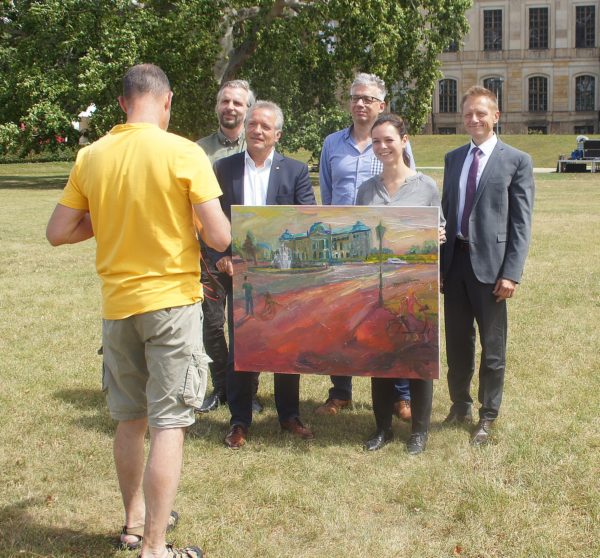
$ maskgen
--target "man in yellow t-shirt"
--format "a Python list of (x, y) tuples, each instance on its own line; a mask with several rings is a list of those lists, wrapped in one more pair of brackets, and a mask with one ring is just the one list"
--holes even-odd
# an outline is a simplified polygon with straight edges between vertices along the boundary
[[(158, 66), (144, 64), (132, 67), (123, 78), (123, 95), (118, 100), (127, 117), (126, 124), (115, 126), (105, 137), (80, 151), (62, 197), (47, 225), (47, 238), (52, 245), (75, 243), (95, 237), (97, 245), (96, 268), (102, 281), (104, 369), (103, 383), (111, 416), (118, 422), (114, 446), (115, 463), (125, 509), (125, 524), (119, 542), (128, 549), (141, 547), (141, 558), (173, 556), (201, 557), (202, 551), (195, 546), (175, 550), (165, 544), (165, 530), (177, 515), (171, 512), (179, 481), (185, 428), (194, 422), (194, 408), (200, 405), (206, 381), (200, 370), (206, 367), (201, 340), (202, 322), (199, 253), (193, 219), (195, 213), (204, 242), (218, 250), (225, 250), (231, 242), (230, 226), (217, 198), (222, 195), (208, 159), (196, 144), (167, 132), (173, 95), (167, 77)], [(149, 426), (151, 446), (148, 461), (144, 468), (144, 436)]]

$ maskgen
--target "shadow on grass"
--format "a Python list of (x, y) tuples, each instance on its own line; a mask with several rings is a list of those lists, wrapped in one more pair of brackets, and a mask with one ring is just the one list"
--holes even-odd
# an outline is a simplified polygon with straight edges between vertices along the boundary
[[(363, 404), (358, 405), (352, 410), (345, 410), (335, 416), (316, 416), (313, 411), (324, 401), (312, 399), (302, 400), (300, 404), (300, 417), (304, 424), (310, 427), (315, 434), (315, 440), (308, 442), (301, 440), (281, 431), (276, 411), (274, 395), (260, 396), (264, 407), (263, 413), (254, 414), (250, 431), (249, 444), (253, 441), (261, 446), (270, 445), (277, 447), (289, 446), (290, 441), (301, 448), (308, 443), (320, 446), (361, 446), (375, 430), (375, 422), (371, 406)], [(99, 390), (87, 389), (71, 389), (54, 392), (54, 397), (83, 411), (89, 411), (93, 414), (79, 415), (73, 418), (72, 424), (113, 437), (117, 423), (110, 418), (103, 393)], [(229, 428), (230, 414), (228, 405), (222, 405), (215, 412), (196, 414), (196, 422), (188, 430), (188, 437), (192, 440), (202, 441), (222, 446), (224, 438)], [(442, 420), (434, 421), (430, 424), (430, 433), (437, 435), (445, 431), (462, 430), (469, 436), (475, 425), (445, 425)], [(394, 418), (392, 426), (397, 439), (406, 441), (410, 435), (410, 424)]]
[(0, 537), (2, 541), (2, 556), (87, 556), (103, 557), (114, 556), (116, 549), (114, 539), (106, 535), (87, 532), (70, 528), (53, 527), (37, 523), (30, 515), (29, 509), (48, 505), (44, 498), (29, 498), (0, 509)]
[(110, 436), (114, 435), (116, 424), (110, 417), (106, 404), (105, 396), (101, 390), (85, 389), (67, 389), (54, 392), (54, 397), (83, 411), (89, 411), (93, 414), (79, 415), (75, 416), (72, 421), (74, 425), (99, 432)]
[[(281, 431), (277, 414), (273, 395), (265, 397), (262, 393), (260, 399), (264, 406), (264, 412), (253, 415), (253, 422), (249, 431), (248, 446), (263, 449), (268, 446), (289, 448), (290, 443), (298, 449), (306, 448), (310, 445), (318, 447), (339, 446), (350, 447), (354, 446), (361, 447), (369, 436), (375, 429), (375, 420), (370, 405), (359, 404), (350, 410), (343, 410), (340, 414), (333, 416), (319, 416), (314, 414), (314, 410), (323, 403), (323, 400), (303, 399), (300, 403), (300, 420), (315, 433), (315, 440), (306, 441)], [(229, 428), (230, 414), (227, 406), (222, 406), (216, 411), (196, 415), (196, 423), (188, 429), (188, 435), (190, 439), (223, 446), (224, 438)], [(408, 439), (410, 432), (409, 425), (394, 418), (393, 428), (399, 440)]]
[(13, 176), (0, 176), (0, 190), (22, 189), (27, 190), (40, 190), (63, 189), (66, 184), (69, 175), (25, 176), (21, 176), (15, 175)]

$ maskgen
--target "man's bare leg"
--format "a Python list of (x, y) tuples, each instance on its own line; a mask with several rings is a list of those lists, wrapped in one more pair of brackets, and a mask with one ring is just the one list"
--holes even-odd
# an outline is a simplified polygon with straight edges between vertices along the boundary
[(145, 507), (142, 483), (144, 472), (144, 440), (147, 427), (147, 418), (118, 422), (113, 447), (114, 456), (119, 485), (125, 510), (125, 526), (130, 527), (136, 527), (144, 525), (145, 519)]
[(185, 428), (174, 428), (164, 429), (150, 428), (151, 445), (143, 481), (146, 506), (145, 526), (141, 557), (146, 558), (160, 558), (166, 554), (166, 529), (171, 511), (174, 503), (180, 478), (183, 456), (183, 447)]

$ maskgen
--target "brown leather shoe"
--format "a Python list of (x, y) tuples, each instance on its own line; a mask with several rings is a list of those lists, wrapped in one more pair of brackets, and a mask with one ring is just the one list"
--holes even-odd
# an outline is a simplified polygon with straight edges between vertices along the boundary
[(345, 400), (330, 398), (322, 405), (315, 409), (315, 414), (320, 415), (336, 415), (343, 409), (350, 406), (352, 400)]
[(284, 421), (280, 423), (282, 430), (289, 432), (294, 435), (306, 440), (310, 440), (314, 438), (313, 432), (308, 428), (297, 418), (294, 418), (288, 421)]
[(394, 403), (394, 414), (401, 420), (406, 422), (410, 422), (412, 417), (411, 414), (411, 405), (410, 400), (399, 400)]
[(248, 435), (248, 428), (242, 425), (238, 424), (234, 424), (230, 429), (227, 434), (224, 440), (225, 445), (231, 449), (239, 449), (246, 443), (246, 439)]

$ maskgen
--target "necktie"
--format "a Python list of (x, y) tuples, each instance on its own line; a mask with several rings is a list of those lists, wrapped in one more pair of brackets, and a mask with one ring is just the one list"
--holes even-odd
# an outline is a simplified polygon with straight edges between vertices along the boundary
[(466, 187), (465, 198), (461, 222), (461, 232), (464, 238), (468, 238), (469, 234), (469, 219), (473, 204), (476, 191), (477, 181), (477, 176), (479, 164), (479, 157), (482, 152), (478, 147), (474, 147), (471, 152), (473, 156), (473, 159), (468, 172)]

